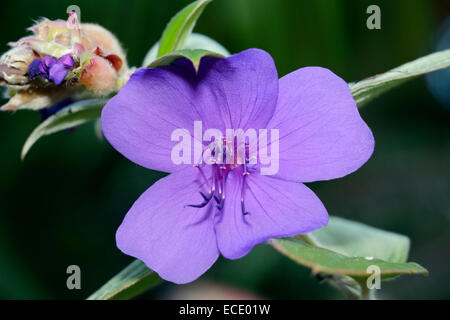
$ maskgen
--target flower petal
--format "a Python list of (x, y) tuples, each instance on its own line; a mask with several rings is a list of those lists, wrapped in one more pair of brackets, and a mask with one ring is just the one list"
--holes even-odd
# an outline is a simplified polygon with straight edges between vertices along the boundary
[(75, 63), (73, 59), (71, 54), (67, 54), (58, 59), (57, 63), (62, 64), (63, 64), (65, 68), (69, 68), (69, 69), (74, 67)]
[(69, 71), (63, 64), (56, 63), (50, 68), (49, 73), (49, 79), (55, 83), (56, 85), (60, 85), (64, 80), (66, 76)]
[(279, 82), (279, 94), (277, 108), (268, 126), (279, 130), (279, 171), (276, 176), (284, 179), (305, 182), (338, 178), (353, 172), (363, 165), (370, 157), (374, 148), (374, 139), (370, 129), (360, 116), (357, 107), (346, 82), (327, 69), (316, 67), (307, 67), (295, 71), (281, 78)]
[(195, 119), (202, 122), (204, 112), (196, 109), (199, 104), (196, 100), (195, 80), (195, 72), (194, 67), (178, 62), (170, 66), (150, 69), (143, 68), (136, 71), (115, 97), (109, 100), (102, 112), (102, 129), (106, 138), (115, 149), (132, 161), (147, 168), (167, 172), (173, 172), (181, 168), (171, 161), (171, 151), (173, 146), (179, 142), (170, 141), (172, 132), (177, 129), (187, 129), (192, 136)]
[(262, 50), (251, 49), (224, 59), (202, 58), (198, 74), (187, 59), (178, 59), (169, 66), (150, 69), (143, 68), (136, 71), (124, 87), (105, 106), (102, 113), (102, 128), (105, 136), (112, 146), (130, 160), (142, 166), (159, 171), (172, 172), (181, 169), (171, 161), (171, 149), (178, 141), (171, 141), (171, 134), (176, 129), (185, 129), (193, 136), (194, 121), (202, 121), (203, 131), (209, 128), (219, 129), (225, 135), (225, 129), (250, 126), (255, 129), (265, 126), (271, 117), (275, 108), (278, 90), (277, 73), (272, 58)]
[(312, 191), (301, 183), (286, 181), (268, 176), (263, 176), (256, 174), (251, 174), (246, 177), (244, 189), (244, 200), (245, 208), (248, 214), (243, 215), (241, 207), (242, 174), (234, 169), (229, 175), (226, 185), (226, 197), (224, 209), (216, 218), (216, 233), (219, 250), (224, 257), (231, 259), (241, 258), (249, 252), (254, 246), (274, 237), (286, 237), (310, 232), (328, 224), (328, 214), (322, 203)]
[(41, 64), (41, 60), (39, 59), (34, 59), (30, 64), (28, 70), (28, 74), (31, 80), (33, 80), (38, 76), (40, 76), (41, 72), (40, 68)]
[(219, 253), (217, 247), (212, 214), (214, 207), (210, 205), (200, 209), (188, 207), (185, 205), (201, 203), (202, 199), (198, 191), (202, 184), (195, 168), (190, 167), (161, 179), (140, 196), (129, 211), (117, 232), (116, 237), (117, 246), (125, 253), (144, 261), (149, 268), (155, 271), (164, 279), (178, 284), (193, 281), (211, 267), (218, 257)]
[(205, 86), (201, 86), (203, 103), (206, 103), (204, 111), (218, 115), (222, 118), (225, 124), (225, 129), (236, 129), (240, 128), (245, 130), (249, 128), (257, 129), (266, 127), (275, 110), (278, 93), (278, 74), (272, 57), (265, 51), (258, 49), (249, 49), (224, 59), (217, 59), (205, 58), (200, 66), (199, 74)]

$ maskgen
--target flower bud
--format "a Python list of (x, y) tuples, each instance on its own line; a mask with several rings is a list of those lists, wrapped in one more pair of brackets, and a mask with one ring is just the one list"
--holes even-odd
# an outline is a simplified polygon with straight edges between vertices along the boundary
[(36, 57), (32, 49), (28, 47), (21, 46), (13, 48), (4, 54), (0, 59), (0, 85), (20, 86), (24, 86), (29, 84), (30, 80), (27, 74), (29, 65)]
[(28, 29), (32, 34), (9, 44), (12, 48), (0, 57), (0, 85), (8, 86), (11, 97), (9, 102), (0, 109), (5, 110), (14, 110), (27, 108), (38, 109), (50, 107), (61, 99), (72, 97), (76, 100), (77, 96), (88, 97), (107, 95), (118, 90), (123, 83), (128, 74), (128, 68), (124, 51), (113, 34), (99, 25), (93, 24), (79, 24), (76, 15), (70, 14), (69, 21), (44, 19)]

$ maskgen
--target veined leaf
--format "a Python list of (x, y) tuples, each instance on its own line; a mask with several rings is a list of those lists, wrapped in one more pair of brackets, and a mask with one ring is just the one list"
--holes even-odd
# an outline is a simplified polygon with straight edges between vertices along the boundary
[(27, 139), (22, 149), (21, 158), (24, 159), (27, 153), (37, 140), (44, 136), (77, 126), (100, 117), (102, 108), (108, 99), (89, 99), (73, 103), (50, 117), (44, 121), (37, 127), (34, 130)]
[(183, 49), (175, 52), (170, 53), (153, 61), (148, 67), (150, 68), (163, 66), (168, 65), (177, 59), (182, 58), (186, 58), (190, 60), (197, 71), (199, 67), (201, 59), (204, 57), (208, 57), (223, 58), (223, 56), (217, 53), (216, 53), (201, 49), (197, 49), (191, 50), (187, 49)]
[[(187, 39), (183, 45), (182, 49), (201, 49), (206, 50), (210, 52), (214, 52), (224, 56), (229, 56), (230, 54), (228, 50), (215, 40), (205, 35), (197, 33), (192, 33)], [(145, 57), (142, 66), (146, 67), (146, 66), (150, 65), (153, 61), (157, 59), (157, 56), (159, 48), (159, 42), (158, 42), (152, 46), (152, 47), (148, 52)]]
[(128, 299), (138, 295), (163, 281), (155, 272), (154, 272), (146, 267), (144, 263), (139, 260), (133, 262), (111, 279), (97, 291), (87, 298), (87, 300), (113, 300)]
[(406, 81), (423, 74), (446, 68), (450, 66), (450, 49), (442, 51), (436, 52), (407, 63), (384, 73), (370, 77), (361, 81), (355, 82), (349, 84), (350, 89), (358, 105), (361, 106), (388, 90)]
[(160, 57), (174, 51), (182, 49), (186, 40), (191, 33), (197, 20), (208, 3), (213, 0), (199, 0), (190, 4), (177, 13), (170, 21), (166, 27), (159, 42), (160, 44), (157, 57)]
[(309, 245), (295, 238), (288, 238), (284, 239), (272, 239), (269, 242), (275, 249), (298, 263), (307, 267), (311, 268), (314, 273), (337, 274), (359, 278), (365, 278), (372, 274), (367, 270), (370, 266), (374, 265), (379, 267), (381, 272), (381, 277), (388, 278), (403, 274), (428, 274), (427, 270), (416, 263), (412, 262), (406, 263), (398, 263), (390, 262), (379, 259), (370, 259), (363, 257), (351, 257), (326, 249)]
[(312, 269), (314, 273), (320, 273), (337, 274), (355, 277), (366, 277), (370, 275), (367, 271), (368, 266), (375, 265), (379, 267), (382, 275), (387, 278), (403, 274), (428, 274), (427, 270), (416, 263), (406, 262), (409, 248), (409, 239), (405, 236), (371, 227), (360, 223), (336, 217), (331, 217), (328, 226), (308, 234), (290, 238), (270, 240), (270, 244), (276, 249), (293, 260)]
[(375, 258), (391, 262), (406, 262), (408, 255), (410, 244), (409, 238), (403, 235), (379, 229), (357, 222), (338, 217), (331, 216), (328, 225), (311, 233), (298, 237), (303, 240), (316, 246), (331, 250), (340, 254), (351, 257), (364, 257)]

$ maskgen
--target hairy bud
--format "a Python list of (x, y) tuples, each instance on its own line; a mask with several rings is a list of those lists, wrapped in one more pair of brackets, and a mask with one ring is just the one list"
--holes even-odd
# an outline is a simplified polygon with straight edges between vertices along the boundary
[(43, 19), (27, 30), (33, 34), (8, 44), (13, 47), (0, 57), (0, 84), (8, 87), (11, 98), (9, 102), (0, 109), (5, 110), (30, 109), (40, 109), (50, 107), (60, 99), (79, 96), (85, 97), (107, 95), (116, 91), (122, 86), (129, 73), (125, 54), (116, 37), (106, 29), (96, 24), (79, 24), (75, 14), (71, 13), (68, 21)]

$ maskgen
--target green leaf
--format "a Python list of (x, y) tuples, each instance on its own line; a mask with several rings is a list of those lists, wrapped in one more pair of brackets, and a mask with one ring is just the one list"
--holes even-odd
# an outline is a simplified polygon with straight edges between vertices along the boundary
[(190, 4), (176, 14), (170, 21), (166, 27), (159, 42), (160, 44), (157, 57), (160, 57), (174, 51), (182, 49), (186, 40), (191, 33), (197, 20), (206, 6), (212, 0), (199, 0)]
[(446, 68), (450, 66), (450, 49), (433, 53), (402, 65), (387, 72), (367, 78), (358, 82), (354, 82), (349, 84), (352, 93), (358, 105), (358, 107), (370, 101), (382, 93), (406, 81), (423, 74)]
[(144, 263), (139, 260), (136, 260), (129, 265), (105, 284), (98, 290), (87, 298), (87, 300), (111, 300), (130, 299), (159, 284), (162, 280), (156, 273), (146, 267)]
[(89, 99), (73, 103), (50, 117), (44, 121), (37, 127), (34, 130), (27, 139), (22, 149), (21, 158), (23, 160), (30, 149), (35, 143), (38, 140), (42, 137), (48, 135), (77, 126), (100, 117), (102, 108), (108, 99)]
[[(187, 39), (182, 49), (201, 49), (217, 53), (224, 56), (229, 56), (230, 54), (228, 50), (215, 40), (205, 35), (197, 33), (192, 33)], [(157, 55), (159, 48), (159, 42), (157, 42), (148, 52), (145, 57), (142, 66), (146, 66), (150, 65), (153, 61), (157, 59)]]
[(308, 234), (291, 238), (270, 240), (270, 244), (279, 251), (295, 261), (312, 269), (314, 273), (336, 274), (357, 277), (366, 277), (370, 275), (367, 271), (368, 266), (377, 265), (381, 270), (381, 275), (387, 278), (403, 274), (428, 274), (427, 270), (413, 262), (406, 263), (409, 247), (409, 241), (407, 237), (341, 218), (331, 217), (328, 226)]
[(311, 268), (314, 273), (336, 274), (362, 278), (367, 277), (371, 274), (367, 272), (368, 267), (372, 265), (377, 265), (380, 269), (382, 277), (386, 276), (390, 277), (405, 274), (428, 274), (427, 270), (416, 263), (411, 262), (407, 263), (397, 263), (389, 262), (379, 259), (373, 259), (369, 260), (363, 257), (351, 257), (326, 249), (309, 245), (295, 238), (287, 238), (285, 239), (272, 239), (269, 242), (275, 249), (300, 264)]
[(221, 58), (225, 57), (220, 54), (201, 49), (195, 49), (191, 50), (187, 49), (183, 49), (175, 52), (170, 53), (153, 61), (148, 67), (150, 68), (163, 66), (168, 65), (177, 59), (182, 58), (186, 58), (190, 60), (197, 72), (200, 64), (201, 59), (204, 57), (210, 57)]
[(408, 255), (410, 244), (409, 238), (403, 235), (379, 229), (357, 222), (337, 217), (330, 217), (329, 223), (326, 227), (319, 229), (300, 238), (307, 242), (319, 247), (325, 248), (340, 254), (351, 257), (371, 257), (391, 262), (406, 262)]

